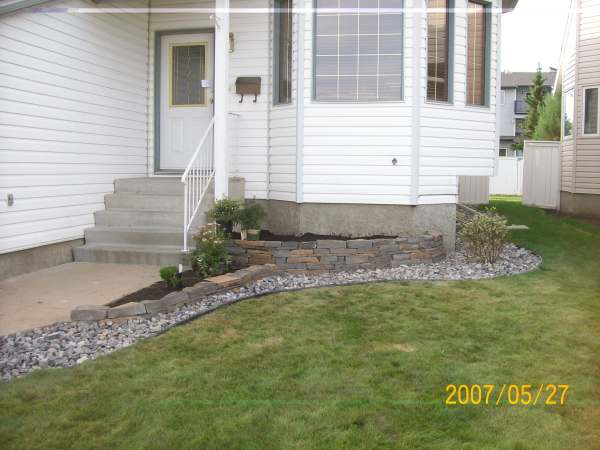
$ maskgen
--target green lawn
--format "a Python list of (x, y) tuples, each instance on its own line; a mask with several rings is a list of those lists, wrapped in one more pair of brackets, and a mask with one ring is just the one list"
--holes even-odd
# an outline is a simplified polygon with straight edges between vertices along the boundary
[[(137, 449), (212, 448), (217, 449), (448, 448), (571, 448), (598, 448), (600, 441), (600, 228), (521, 206), (515, 199), (503, 198), (493, 204), (514, 223), (530, 225), (531, 230), (514, 232), (514, 240), (544, 256), (543, 269), (517, 277), (475, 282), (430, 283), (384, 283), (279, 294), (236, 304), (127, 349), (71, 369), (45, 370), (0, 386), (0, 447), (4, 449)], [(445, 386), (449, 383), (565, 383), (570, 385), (566, 406), (445, 406)]]

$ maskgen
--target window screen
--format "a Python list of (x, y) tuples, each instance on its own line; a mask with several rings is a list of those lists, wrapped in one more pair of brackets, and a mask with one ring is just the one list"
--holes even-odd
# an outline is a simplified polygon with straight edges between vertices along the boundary
[(584, 102), (584, 134), (598, 134), (598, 120), (599, 104), (598, 100), (599, 88), (590, 88), (585, 90)]
[(467, 104), (472, 105), (486, 105), (486, 74), (487, 52), (487, 14), (486, 7), (482, 4), (470, 1), (468, 3), (468, 24), (467, 37), (468, 41), (467, 56)]
[(201, 85), (205, 70), (205, 45), (179, 45), (171, 47), (171, 106), (184, 106), (201, 105), (205, 103), (205, 90)]
[(427, 0), (428, 47), (427, 54), (428, 61), (427, 72), (427, 99), (435, 101), (449, 101), (449, 9), (448, 0)]
[(292, 7), (291, 0), (275, 0), (275, 6), (279, 11), (275, 12), (274, 20), (275, 28), (274, 39), (275, 55), (277, 63), (275, 67), (275, 72), (274, 76), (275, 80), (274, 99), (275, 104), (291, 103), (292, 79)]
[[(316, 11), (314, 31), (314, 76), (314, 98), (319, 101), (396, 101), (402, 99), (403, 43), (403, 0), (316, 0)], [(327, 7), (329, 11), (319, 11)]]

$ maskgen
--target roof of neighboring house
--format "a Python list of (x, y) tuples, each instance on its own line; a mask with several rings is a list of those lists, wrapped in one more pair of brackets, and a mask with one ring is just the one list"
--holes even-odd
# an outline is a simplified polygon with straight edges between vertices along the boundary
[[(535, 72), (503, 72), (501, 78), (501, 88), (507, 88), (523, 86), (531, 86), (533, 83), (533, 79), (535, 75)], [(545, 80), (544, 86), (552, 87), (554, 83), (557, 73), (556, 71), (552, 71), (548, 72), (543, 72), (542, 74)]]
[[(0, 14), (8, 13), (24, 8), (38, 5), (49, 1), (51, 0), (0, 0)], [(502, 6), (503, 12), (508, 12), (513, 10), (516, 6), (519, 0), (502, 0)]]

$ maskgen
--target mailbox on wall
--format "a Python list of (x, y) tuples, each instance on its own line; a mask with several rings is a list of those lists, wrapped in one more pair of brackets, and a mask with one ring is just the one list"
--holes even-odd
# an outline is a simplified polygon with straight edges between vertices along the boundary
[(239, 103), (243, 102), (244, 95), (254, 95), (253, 103), (257, 103), (257, 97), (261, 92), (261, 77), (238, 77), (236, 80), (236, 94), (241, 95)]

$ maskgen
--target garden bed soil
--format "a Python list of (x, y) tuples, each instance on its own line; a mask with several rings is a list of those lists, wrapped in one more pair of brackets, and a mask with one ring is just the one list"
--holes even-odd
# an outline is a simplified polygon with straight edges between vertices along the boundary
[[(319, 240), (344, 240), (367, 239), (392, 239), (398, 236), (375, 235), (377, 236), (355, 236), (351, 237), (343, 235), (322, 235), (310, 233), (306, 233), (298, 236), (292, 235), (280, 235), (274, 234), (267, 230), (261, 230), (259, 240), (264, 241), (300, 242), (307, 242)], [(240, 233), (233, 232), (230, 237), (235, 240), (240, 240)]]
[(174, 289), (167, 284), (167, 282), (163, 281), (156, 282), (146, 287), (126, 295), (107, 304), (107, 306), (113, 307), (132, 302), (140, 302), (146, 300), (158, 300), (168, 294), (182, 289), (187, 287), (191, 287), (204, 279), (200, 277), (192, 270), (183, 271), (182, 278), (182, 282), (183, 284), (181, 289)]

